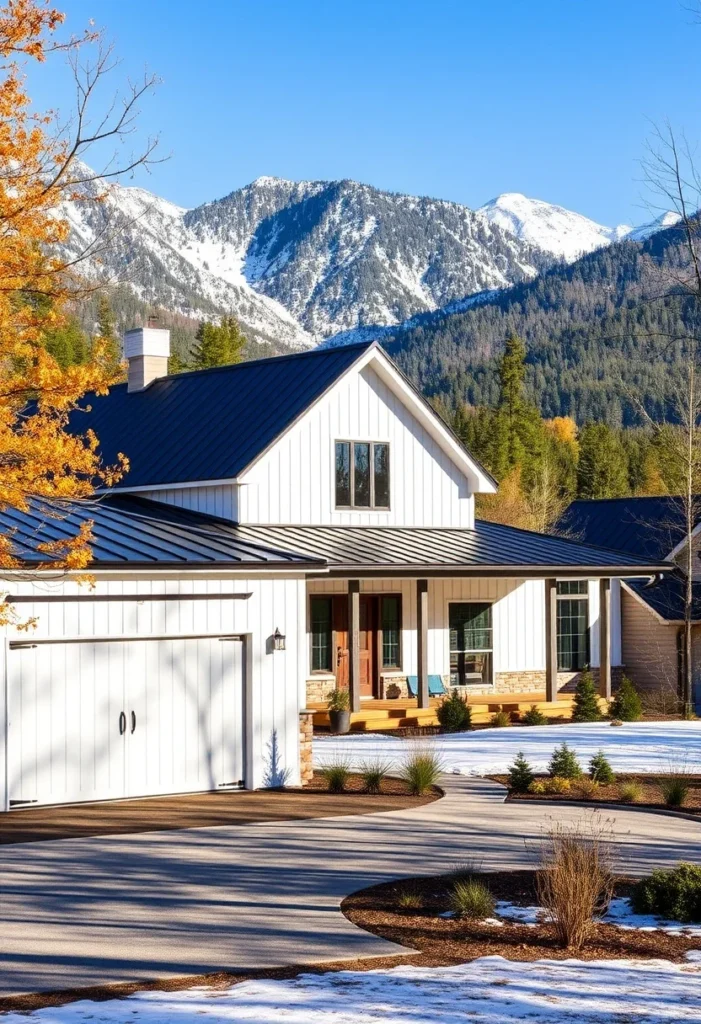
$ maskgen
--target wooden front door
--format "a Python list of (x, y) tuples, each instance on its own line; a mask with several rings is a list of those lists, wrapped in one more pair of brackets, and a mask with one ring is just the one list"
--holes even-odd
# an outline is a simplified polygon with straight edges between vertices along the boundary
[[(377, 691), (377, 640), (378, 606), (377, 598), (369, 595), (360, 595), (359, 605), (360, 691), (362, 697), (374, 697)], [(346, 595), (335, 597), (333, 601), (333, 625), (335, 640), (335, 665), (336, 685), (340, 688), (347, 688), (349, 684), (349, 665), (350, 659), (348, 617), (348, 599)]]

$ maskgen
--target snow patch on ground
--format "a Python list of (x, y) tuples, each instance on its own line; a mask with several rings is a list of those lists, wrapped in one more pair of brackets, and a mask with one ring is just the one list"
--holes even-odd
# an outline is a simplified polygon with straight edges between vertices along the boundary
[[(441, 759), (445, 771), (459, 774), (480, 776), (506, 772), (520, 750), (536, 771), (545, 771), (555, 746), (567, 742), (578, 754), (583, 767), (599, 749), (603, 749), (615, 772), (643, 773), (666, 772), (684, 767), (691, 769), (701, 764), (701, 722), (658, 722), (630, 723), (614, 728), (608, 723), (557, 725), (537, 727), (511, 727), (437, 736), (419, 742), (432, 748)], [(416, 745), (416, 740), (380, 735), (315, 736), (314, 759), (317, 767), (341, 759), (356, 768), (374, 757), (397, 768)]]
[(302, 974), (291, 980), (254, 980), (220, 990), (200, 987), (177, 992), (145, 992), (124, 999), (99, 1002), (82, 1001), (29, 1014), (7, 1014), (3, 1024), (26, 1024), (29, 1019), (48, 1024), (79, 1024), (95, 1020), (103, 1024), (122, 1024), (127, 1020), (144, 1024), (192, 1024), (204, 1018), (214, 1021), (252, 1021), (259, 1024), (362, 1024), (511, 1024), (528, 1020), (538, 1024), (610, 1024), (615, 1021), (654, 1024), (701, 1020), (701, 965), (693, 961), (677, 964), (662, 960), (558, 961), (546, 959), (525, 963), (490, 955), (459, 966), (438, 968), (403, 966), (385, 970), (328, 972), (320, 975)]
[[(614, 925), (624, 930), (643, 931), (658, 931), (673, 935), (684, 935), (690, 937), (701, 936), (701, 925), (690, 925), (675, 921), (668, 921), (652, 915), (643, 915), (635, 913), (632, 909), (629, 899), (625, 897), (613, 897), (606, 913), (601, 919), (602, 923)], [(495, 904), (495, 913), (503, 920), (532, 927), (541, 922), (548, 920), (548, 913), (540, 906), (520, 906), (507, 901), (500, 901)], [(482, 923), (492, 923), (490, 919)]]

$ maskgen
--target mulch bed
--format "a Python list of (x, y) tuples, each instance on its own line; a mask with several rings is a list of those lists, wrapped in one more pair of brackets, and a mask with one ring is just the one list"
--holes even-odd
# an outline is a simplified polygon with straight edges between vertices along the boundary
[[(633, 782), (640, 786), (640, 799), (627, 805), (657, 810), (682, 810), (686, 812), (701, 814), (701, 775), (694, 775), (685, 773), (683, 777), (689, 788), (688, 794), (681, 807), (671, 807), (665, 803), (659, 783), (667, 776), (659, 774), (618, 774), (615, 783), (608, 785), (601, 785), (593, 792), (584, 792), (579, 790), (575, 780), (569, 792), (561, 794), (551, 794), (509, 793), (507, 800), (546, 800), (556, 802), (571, 800), (585, 800), (590, 803), (622, 803), (620, 791), (622, 785)], [(492, 779), (504, 785), (508, 785), (508, 775), (492, 775)], [(546, 781), (548, 776), (540, 775), (536, 777)]]
[(7, 844), (202, 827), (243, 825), (271, 821), (300, 820), (322, 817), (363, 814), (415, 807), (435, 800), (443, 794), (438, 788), (423, 797), (410, 796), (408, 786), (399, 779), (389, 778), (383, 780), (381, 793), (374, 795), (365, 793), (361, 777), (354, 775), (349, 779), (347, 792), (335, 794), (328, 793), (326, 781), (315, 773), (314, 780), (304, 789), (212, 792), (140, 799), (29, 808), (0, 813), (0, 845)]
[[(374, 886), (355, 893), (343, 902), (342, 910), (353, 923), (385, 939), (419, 950), (421, 955), (412, 958), (411, 963), (422, 966), (452, 966), (484, 956), (499, 955), (511, 960), (530, 961), (542, 958), (563, 959), (574, 957), (584, 960), (630, 958), (648, 959), (661, 958), (679, 962), (689, 950), (701, 948), (701, 938), (674, 936), (661, 932), (624, 931), (612, 925), (597, 925), (594, 935), (581, 951), (574, 953), (558, 945), (551, 926), (546, 924), (533, 927), (506, 923), (498, 928), (463, 919), (438, 917), (440, 913), (449, 909), (449, 895), (454, 878), (443, 876), (411, 879)], [(506, 900), (523, 905), (537, 905), (534, 871), (482, 873), (479, 878), (485, 882), (496, 900)], [(415, 893), (423, 900), (420, 910), (403, 910), (398, 903), (400, 893)], [(615, 895), (624, 896), (630, 893), (632, 880), (620, 879)]]

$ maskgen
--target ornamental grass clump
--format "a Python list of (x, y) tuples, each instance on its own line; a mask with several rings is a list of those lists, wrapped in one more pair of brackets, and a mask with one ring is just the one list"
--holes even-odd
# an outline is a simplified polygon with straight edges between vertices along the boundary
[(537, 705), (532, 705), (530, 709), (521, 716), (521, 723), (528, 726), (539, 726), (546, 725), (548, 721), (547, 717), (538, 709)]
[(496, 712), (492, 715), (490, 723), (492, 727), (507, 727), (511, 725), (511, 718), (508, 712), (501, 710)]
[(415, 888), (408, 888), (401, 891), (398, 895), (396, 901), (397, 907), (402, 910), (409, 911), (414, 911), (422, 909), (424, 905), (424, 900), (423, 896), (419, 890)]
[(619, 800), (623, 803), (637, 803), (642, 799), (643, 791), (641, 784), (633, 780), (620, 783), (618, 795)]
[(377, 759), (378, 760), (368, 761), (363, 763), (360, 768), (360, 775), (362, 779), (366, 793), (375, 795), (380, 793), (383, 780), (388, 776), (391, 767), (390, 764)]
[(534, 773), (529, 763), (524, 756), (523, 752), (519, 752), (513, 763), (508, 770), (509, 782), (509, 789), (514, 792), (521, 793), (528, 792), (529, 788), (535, 777)]
[(440, 726), (446, 732), (450, 733), (468, 730), (471, 726), (471, 710), (466, 700), (458, 692), (454, 691), (445, 698), (438, 707), (436, 712)]
[(329, 793), (339, 794), (345, 791), (351, 775), (351, 768), (349, 763), (345, 761), (335, 761), (327, 765), (323, 766), (320, 770), (321, 776), (327, 783)]
[(571, 780), (579, 778), (582, 774), (582, 770), (575, 751), (570, 748), (566, 742), (555, 748), (551, 757), (548, 768), (549, 775), (554, 778), (557, 777)]
[(687, 924), (701, 922), (701, 866), (685, 863), (681, 863), (674, 868), (667, 870), (657, 870), (636, 884), (631, 897), (631, 905), (636, 913), (658, 915), (664, 918)]
[(589, 775), (591, 780), (602, 785), (609, 785), (615, 782), (615, 775), (610, 764), (603, 751), (599, 750), (589, 761)]
[(493, 917), (495, 908), (494, 900), (489, 890), (485, 884), (477, 879), (472, 878), (454, 882), (449, 898), (450, 908), (456, 916), (473, 920), (482, 920)]
[(683, 806), (687, 799), (690, 790), (690, 786), (688, 781), (683, 774), (677, 774), (666, 778), (660, 779), (659, 784), (664, 802), (667, 806), (674, 807), (679, 807)]
[(583, 672), (576, 685), (572, 718), (574, 722), (595, 722), (602, 720), (602, 714), (599, 704), (599, 697), (590, 671)]
[(629, 677), (623, 676), (619, 687), (609, 707), (609, 714), (612, 719), (625, 722), (638, 721), (642, 716), (643, 711), (641, 698)]
[(399, 776), (408, 786), (411, 794), (417, 796), (425, 795), (439, 780), (443, 767), (439, 757), (433, 750), (418, 748), (409, 754), (400, 770)]
[(593, 815), (591, 820), (570, 825), (558, 824), (548, 831), (541, 845), (539, 869), (536, 876), (536, 884), (540, 903), (547, 913), (547, 919), (552, 922), (557, 939), (562, 946), (576, 951), (580, 950), (595, 928), (595, 917), (607, 907), (614, 890), (614, 856), (610, 823), (599, 823)]

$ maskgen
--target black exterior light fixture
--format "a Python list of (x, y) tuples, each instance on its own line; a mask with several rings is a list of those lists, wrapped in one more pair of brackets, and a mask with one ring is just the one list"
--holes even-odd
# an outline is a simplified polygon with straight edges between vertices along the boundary
[(284, 651), (286, 648), (286, 639), (285, 635), (280, 632), (279, 628), (276, 627), (275, 631), (273, 635), (273, 649), (276, 651)]

